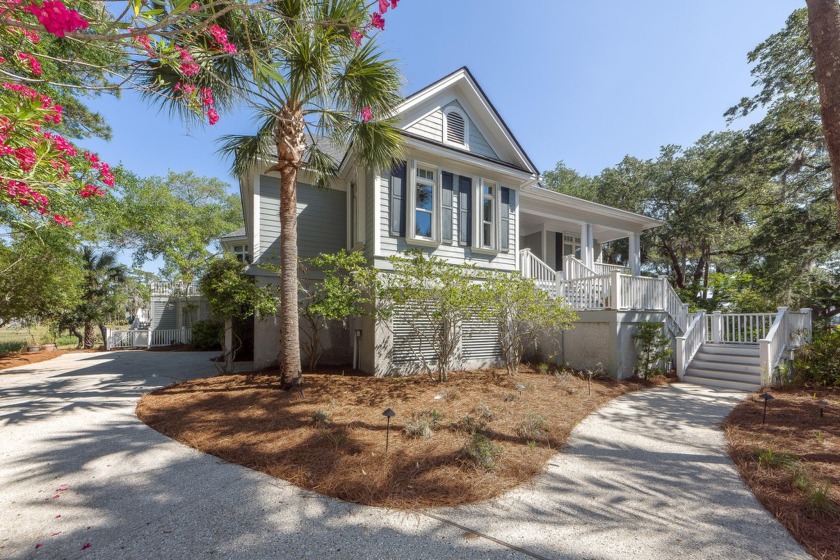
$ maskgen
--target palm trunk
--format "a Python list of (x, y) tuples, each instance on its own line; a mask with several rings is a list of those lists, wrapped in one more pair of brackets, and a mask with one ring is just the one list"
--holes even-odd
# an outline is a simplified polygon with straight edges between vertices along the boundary
[(92, 349), (95, 344), (95, 332), (93, 323), (86, 322), (84, 325), (84, 343), (83, 347), (86, 349)]
[(809, 13), (809, 30), (815, 66), (815, 76), (819, 89), (822, 122), (831, 166), (838, 222), (837, 227), (840, 232), (840, 5), (837, 0), (806, 0)]
[(305, 148), (303, 112), (288, 104), (278, 112), (275, 131), (275, 140), (277, 148), (278, 162), (272, 169), (281, 172), (280, 195), (280, 297), (281, 301), (280, 314), (280, 345), (279, 360), (284, 386), (288, 387), (297, 384), (301, 375), (301, 363), (298, 300), (297, 202), (296, 189), (297, 174), (301, 164)]

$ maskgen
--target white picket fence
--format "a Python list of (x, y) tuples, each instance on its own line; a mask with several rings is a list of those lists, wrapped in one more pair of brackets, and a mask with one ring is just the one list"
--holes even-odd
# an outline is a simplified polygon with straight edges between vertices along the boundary
[(158, 329), (154, 330), (144, 329), (113, 330), (109, 329), (107, 335), (106, 350), (125, 348), (141, 348), (160, 347), (181, 344), (189, 344), (191, 341), (191, 328), (186, 327), (179, 329)]

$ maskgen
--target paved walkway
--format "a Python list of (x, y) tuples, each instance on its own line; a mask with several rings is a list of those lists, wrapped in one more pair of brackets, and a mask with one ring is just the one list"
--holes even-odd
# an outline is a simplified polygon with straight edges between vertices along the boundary
[(809, 558), (804, 552), (754, 499), (725, 455), (723, 435), (717, 425), (741, 396), (688, 386), (677, 386), (630, 394), (616, 400), (578, 426), (566, 451), (553, 459), (547, 472), (535, 482), (492, 502), (456, 509), (441, 509), (423, 513), (401, 513), (338, 502), (198, 452), (165, 438), (137, 420), (133, 412), (137, 398), (151, 388), (214, 372), (207, 353), (132, 352), (69, 354), (50, 361), (0, 372), (0, 558), (321, 558), (595, 558)]

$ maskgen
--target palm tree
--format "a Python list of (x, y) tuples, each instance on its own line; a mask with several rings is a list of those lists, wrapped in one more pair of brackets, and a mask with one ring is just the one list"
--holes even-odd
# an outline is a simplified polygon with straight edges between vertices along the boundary
[(318, 184), (325, 187), (336, 174), (338, 165), (322, 148), (325, 142), (348, 148), (360, 164), (369, 169), (388, 169), (399, 154), (402, 139), (389, 116), (400, 100), (401, 76), (393, 60), (385, 59), (372, 38), (358, 46), (350, 32), (364, 28), (369, 16), (364, 0), (282, 0), (272, 4), (273, 10), (252, 15), (247, 25), (238, 26), (248, 30), (245, 39), (252, 47), (255, 61), (251, 68), (249, 99), (254, 104), (258, 129), (255, 135), (231, 135), (223, 138), (220, 152), (234, 157), (233, 172), (241, 178), (267, 161), (277, 161), (264, 171), (280, 173), (280, 295), (280, 368), (286, 387), (298, 382), (301, 372), (298, 314), (297, 181), (299, 171), (304, 168), (316, 175)]
[(105, 334), (105, 321), (112, 316), (118, 309), (119, 288), (126, 282), (126, 272), (125, 267), (117, 262), (116, 253), (111, 251), (105, 251), (97, 255), (90, 247), (84, 246), (81, 254), (83, 274), (82, 301), (73, 314), (83, 326), (83, 347), (87, 349), (93, 348), (95, 341), (95, 334), (94, 327), (98, 325), (104, 340)]

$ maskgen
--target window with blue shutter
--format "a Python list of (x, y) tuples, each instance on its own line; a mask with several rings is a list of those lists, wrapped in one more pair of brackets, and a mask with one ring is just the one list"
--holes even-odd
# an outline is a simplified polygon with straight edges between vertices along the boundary
[(468, 177), (459, 176), (459, 190), (458, 209), (459, 213), (458, 226), (458, 239), (460, 245), (469, 246), (472, 242), (472, 208), (473, 204), (472, 197), (472, 180)]
[(442, 182), (442, 191), (441, 202), (442, 206), (441, 219), (441, 227), (442, 241), (451, 243), (453, 240), (453, 204), (454, 200), (453, 187), (453, 174), (448, 172), (442, 172), (441, 176)]
[(392, 169), (389, 183), (390, 189), (390, 206), (389, 210), (390, 218), (390, 235), (397, 237), (404, 237), (406, 234), (406, 191), (407, 187), (406, 178), (406, 162), (401, 162)]
[(510, 248), (510, 213), (513, 206), (513, 202), (512, 198), (514, 194), (508, 187), (501, 187), (500, 192), (500, 237), (500, 248), (502, 252), (508, 252)]

